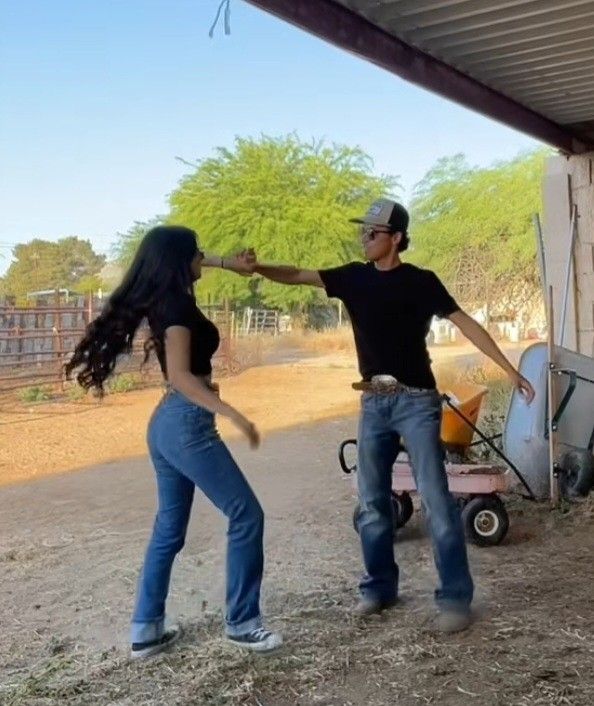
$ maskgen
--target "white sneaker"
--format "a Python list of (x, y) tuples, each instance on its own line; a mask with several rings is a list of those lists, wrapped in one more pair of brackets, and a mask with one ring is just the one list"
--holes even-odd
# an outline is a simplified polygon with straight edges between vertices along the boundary
[(283, 642), (282, 635), (277, 632), (272, 632), (263, 628), (259, 628), (240, 635), (226, 635), (227, 640), (233, 644), (246, 649), (257, 652), (270, 652), (282, 646)]

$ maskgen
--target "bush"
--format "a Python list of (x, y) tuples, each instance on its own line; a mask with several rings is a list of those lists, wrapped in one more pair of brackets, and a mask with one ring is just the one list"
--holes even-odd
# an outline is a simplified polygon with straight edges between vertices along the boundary
[(81, 386), (77, 384), (72, 384), (74, 385), (68, 387), (66, 391), (66, 395), (69, 400), (74, 402), (82, 400), (86, 396), (86, 392)]
[(107, 389), (109, 393), (124, 393), (132, 391), (139, 388), (141, 385), (140, 380), (137, 375), (126, 373), (122, 373), (108, 382)]
[(42, 402), (49, 401), (52, 397), (51, 390), (45, 386), (33, 386), (23, 389), (20, 393), (20, 398), (22, 402), (29, 403)]

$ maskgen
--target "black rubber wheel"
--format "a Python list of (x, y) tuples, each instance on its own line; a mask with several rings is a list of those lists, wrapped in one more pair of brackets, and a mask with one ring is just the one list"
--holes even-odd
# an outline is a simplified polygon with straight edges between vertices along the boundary
[[(412, 516), (414, 511), (413, 501), (409, 493), (405, 491), (401, 493), (392, 492), (392, 503), (393, 515), (394, 533), (399, 529), (405, 526)], [(354, 506), (353, 515), (353, 527), (358, 534), (358, 521), (361, 510), (359, 502)]]
[(594, 457), (590, 451), (586, 449), (576, 449), (565, 452), (560, 458), (558, 464), (561, 470), (559, 478), (559, 485), (562, 495), (567, 498), (576, 497), (586, 497), (594, 485)]
[(504, 504), (497, 495), (483, 495), (472, 498), (464, 507), (462, 513), (462, 518), (466, 535), (468, 540), (479, 546), (496, 546), (503, 540), (507, 533), (509, 526), (509, 517)]
[(468, 457), (467, 450), (462, 447), (453, 445), (449, 445), (444, 448), (445, 454), (445, 459), (446, 463), (459, 464), (468, 462)]
[(353, 525), (354, 529), (357, 534), (359, 533), (358, 523), (359, 517), (361, 510), (360, 504), (358, 503), (357, 502), (353, 510), (353, 519), (352, 517)]
[(392, 494), (392, 501), (393, 505), (396, 529), (400, 529), (406, 525), (413, 515), (414, 509), (412, 498), (408, 492), (404, 491), (399, 494), (393, 491)]

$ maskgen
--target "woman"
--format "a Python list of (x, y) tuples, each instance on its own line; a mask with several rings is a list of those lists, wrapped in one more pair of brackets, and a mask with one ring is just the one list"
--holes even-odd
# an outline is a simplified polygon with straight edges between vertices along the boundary
[(142, 320), (147, 318), (152, 335), (145, 346), (145, 362), (154, 347), (167, 384), (167, 392), (153, 414), (148, 429), (148, 445), (157, 480), (158, 510), (140, 579), (131, 632), (131, 657), (142, 658), (161, 652), (176, 641), (182, 632), (178, 625), (165, 629), (165, 606), (173, 560), (184, 544), (195, 485), (229, 518), (227, 565), (226, 636), (235, 645), (260, 652), (275, 649), (282, 643), (281, 635), (264, 629), (259, 604), (263, 564), (263, 512), (252, 490), (215, 429), (214, 414), (226, 416), (247, 438), (252, 448), (259, 446), (259, 435), (254, 425), (235, 409), (221, 400), (211, 378), (211, 358), (220, 343), (217, 329), (196, 306), (192, 284), (200, 278), (202, 266), (218, 266), (249, 274), (249, 267), (236, 258), (226, 262), (220, 257), (206, 257), (198, 247), (196, 233), (182, 226), (159, 226), (148, 232), (141, 243), (131, 266), (118, 289), (113, 293), (99, 317), (89, 325), (66, 368), (67, 375), (80, 366), (77, 381), (85, 389), (94, 388), (101, 395), (106, 381), (113, 372), (119, 355), (130, 352), (134, 336)]

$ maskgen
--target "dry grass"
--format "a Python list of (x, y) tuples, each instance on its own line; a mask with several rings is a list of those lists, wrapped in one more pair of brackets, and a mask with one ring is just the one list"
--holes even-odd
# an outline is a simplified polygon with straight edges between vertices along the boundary
[(293, 332), (283, 337), (287, 344), (305, 351), (315, 352), (319, 354), (336, 353), (350, 354), (354, 358), (356, 355), (352, 330), (350, 325), (339, 328), (322, 331), (299, 330)]
[(262, 365), (267, 354), (278, 346), (278, 339), (270, 335), (260, 335), (234, 339), (233, 344), (233, 357), (239, 362), (241, 369)]
[[(491, 705), (585, 706), (590, 703), (594, 687), (591, 664), (594, 656), (594, 604), (591, 588), (594, 578), (594, 547), (586, 539), (594, 527), (594, 504), (590, 500), (564, 514), (516, 500), (511, 506), (516, 532), (507, 546), (475, 553), (474, 564), (480, 568), (482, 590), (491, 596), (489, 612), (468, 634), (446, 637), (436, 634), (425, 616), (426, 606), (412, 603), (369, 622), (351, 618), (346, 611), (351, 599), (350, 576), (337, 563), (329, 589), (284, 594), (274, 605), (276, 620), (290, 636), (290, 644), (281, 652), (268, 657), (246, 655), (225, 644), (220, 635), (220, 617), (214, 615), (188, 628), (181, 646), (171, 653), (136, 665), (114, 650), (98, 653), (58, 638), (45, 643), (45, 657), (28, 668), (24, 643), (14, 643), (11, 662), (21, 653), (23, 667), (9, 673), (0, 690), (0, 700), (4, 706), (90, 705), (155, 706), (162, 704), (224, 706), (243, 704), (254, 706), (342, 706), (444, 704), (453, 706), (482, 702)], [(556, 557), (554, 561), (543, 560), (543, 552)], [(583, 569), (575, 571), (577, 561)]]
[[(220, 638), (221, 615), (209, 613), (187, 625), (186, 635), (177, 649), (146, 663), (132, 664), (115, 646), (101, 652), (39, 625), (37, 629), (7, 631), (0, 649), (0, 703), (4, 706), (194, 706), (367, 706), (435, 704), (450, 706), (484, 703), (494, 706), (590, 706), (594, 689), (592, 663), (594, 656), (594, 498), (555, 511), (514, 497), (507, 503), (513, 524), (506, 542), (498, 548), (470, 551), (479, 589), (479, 623), (468, 633), (447, 638), (434, 633), (429, 618), (430, 552), (427, 540), (415, 538), (419, 522), (417, 513), (397, 549), (405, 574), (405, 596), (413, 596), (403, 607), (370, 622), (357, 621), (347, 614), (354, 597), (354, 570), (360, 559), (355, 541), (345, 542), (333, 519), (347, 522), (351, 512), (350, 499), (333, 497), (316, 515), (307, 505), (296, 509), (297, 517), (284, 517), (286, 547), (282, 555), (284, 588), (271, 598), (267, 611), (289, 639), (284, 651), (269, 657), (249, 656), (234, 650)], [(509, 385), (493, 367), (472, 368), (463, 373), (453, 363), (437, 368), (442, 388), (461, 378), (490, 386), (481, 425), (497, 424), (509, 398)], [(24, 544), (0, 554), (0, 569), (18, 569), (12, 577), (45, 576), (52, 570), (52, 548), (45, 544), (42, 552), (30, 557)], [(245, 403), (256, 405), (263, 383), (272, 387), (277, 373), (280, 409), (290, 367), (249, 372), (257, 382), (245, 390)], [(298, 403), (300, 389), (306, 402), (312, 399), (311, 379), (316, 369), (296, 368), (291, 379), (292, 408)], [(343, 351), (340, 334), (306, 334), (307, 343), (296, 344), (318, 352)], [(348, 390), (349, 374), (325, 370), (324, 376), (337, 375), (335, 387), (318, 391), (320, 399), (336, 399), (336, 390)], [(298, 581), (314, 566), (321, 580), (304, 590)], [(301, 547), (298, 561), (284, 563), (292, 546)], [(129, 565), (119, 573), (121, 581), (133, 579)], [(262, 355), (267, 354), (269, 341), (263, 341)], [(83, 596), (68, 605), (83, 605)], [(63, 569), (58, 555), (53, 563)], [(79, 551), (89, 552), (83, 541)], [(100, 557), (94, 544), (94, 561)]]

